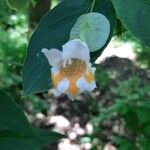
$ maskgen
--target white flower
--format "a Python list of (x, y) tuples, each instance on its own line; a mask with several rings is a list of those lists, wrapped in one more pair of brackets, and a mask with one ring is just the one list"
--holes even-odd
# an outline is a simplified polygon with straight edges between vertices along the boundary
[(62, 47), (63, 51), (60, 51), (56, 49), (52, 49), (48, 50), (44, 48), (42, 51), (48, 60), (48, 61), (51, 67), (52, 65), (51, 72), (52, 80), (54, 88), (53, 89), (53, 93), (56, 97), (63, 93), (67, 94), (67, 95), (73, 99), (77, 95), (84, 92), (90, 92), (94, 89), (96, 88), (95, 80), (94, 76), (95, 70), (95, 68), (91, 67), (89, 49), (87, 44), (78, 39), (74, 39), (76, 40), (71, 40), (64, 45)]

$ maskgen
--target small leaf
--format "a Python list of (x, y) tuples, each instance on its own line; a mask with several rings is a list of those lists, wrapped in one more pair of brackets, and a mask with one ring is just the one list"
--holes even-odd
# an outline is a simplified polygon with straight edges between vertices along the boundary
[(105, 44), (109, 36), (110, 32), (110, 24), (107, 18), (103, 15), (99, 13), (87, 13), (89, 14), (85, 14), (81, 16), (80, 16), (76, 23), (73, 27), (70, 34), (70, 38), (73, 39), (80, 39), (85, 42), (86, 42), (91, 52), (97, 51), (98, 50), (102, 48)]

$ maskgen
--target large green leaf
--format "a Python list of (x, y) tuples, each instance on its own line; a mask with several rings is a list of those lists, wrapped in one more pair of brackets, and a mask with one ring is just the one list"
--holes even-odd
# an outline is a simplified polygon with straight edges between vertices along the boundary
[(0, 130), (1, 130), (5, 129), (4, 130), (8, 129), (12, 131), (14, 133), (20, 133), (24, 135), (27, 134), (31, 134), (33, 130), (32, 129), (32, 128), (28, 122), (23, 112), (19, 106), (17, 105), (16, 104), (13, 99), (12, 99), (5, 94), (5, 93), (0, 90)]
[(34, 135), (30, 135), (20, 136), (16, 134), (13, 134), (9, 131), (0, 131), (0, 150), (37, 150), (41, 149), (44, 145), (50, 144), (50, 143), (58, 141), (59, 139), (65, 137), (57, 133), (46, 130), (42, 130), (36, 129)]
[(142, 41), (147, 45), (150, 46), (150, 1), (148, 0), (112, 0), (113, 3), (117, 12), (117, 14), (120, 19), (129, 31), (131, 31), (134, 36), (138, 38)]
[[(50, 49), (53, 48), (58, 48), (60, 49), (63, 44), (68, 41), (71, 29), (77, 20), (79, 16), (88, 12), (89, 11), (91, 6), (92, 6), (93, 0), (65, 0), (62, 2), (45, 16), (40, 23), (31, 38), (28, 48), (27, 54), (23, 68), (23, 82), (24, 92), (29, 94), (30, 93), (35, 93), (43, 91), (50, 89), (51, 85), (50, 74), (50, 67), (47, 60), (41, 52), (41, 49), (44, 48)], [(101, 51), (98, 51), (91, 54), (92, 58), (92, 61), (94, 61), (102, 51), (103, 48), (107, 45), (111, 37), (115, 27), (116, 23), (116, 16), (112, 3), (108, 0), (102, 1), (104, 0), (96, 0), (95, 6), (93, 10), (93, 11), (101, 13), (106, 16), (109, 21), (110, 21), (111, 27), (111, 32), (109, 40), (101, 50)]]
[(47, 144), (51, 143), (58, 140), (63, 137), (63, 136), (57, 133), (51, 131), (38, 129), (33, 129), (28, 122), (23, 112), (19, 106), (15, 103), (13, 99), (12, 99), (2, 91), (0, 89), (0, 150), (35, 150), (39, 149), (43, 146)]

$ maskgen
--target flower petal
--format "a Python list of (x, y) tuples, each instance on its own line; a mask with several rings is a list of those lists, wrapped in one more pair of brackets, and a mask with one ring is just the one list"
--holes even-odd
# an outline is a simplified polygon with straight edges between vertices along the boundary
[(60, 96), (61, 94), (61, 92), (56, 89), (51, 89), (50, 94), (52, 93), (56, 96)]
[(87, 72), (84, 77), (85, 77), (86, 81), (89, 83), (93, 82), (94, 80), (95, 82), (94, 73), (93, 75), (93, 71), (90, 67), (87, 71)]
[(97, 87), (94, 81), (93, 82), (89, 84), (88, 89), (87, 91), (90, 92), (92, 91)]
[(88, 62), (90, 61), (90, 57), (88, 45), (87, 47), (86, 43), (83, 42), (79, 39), (74, 39), (76, 40), (71, 40), (62, 46), (63, 50), (62, 56), (63, 60), (66, 60), (70, 58), (77, 58), (85, 61)]
[(81, 78), (77, 80), (76, 84), (79, 89), (80, 89), (80, 93), (85, 92), (83, 91), (88, 91), (89, 92), (93, 91), (96, 87), (95, 81), (94, 81), (90, 83), (88, 83), (84, 77), (81, 77)]
[(90, 68), (92, 69), (93, 74), (95, 74), (96, 68), (94, 67)]
[(80, 90), (80, 92), (84, 92), (84, 91), (88, 90), (88, 83), (86, 81), (84, 77), (80, 77), (77, 81), (76, 84), (77, 86)]
[(60, 72), (60, 68), (56, 66), (53, 66), (51, 69), (52, 76), (53, 75), (58, 74)]
[(60, 81), (57, 87), (57, 90), (62, 93), (64, 93), (68, 90), (69, 84), (69, 80), (65, 78), (61, 81)]
[(60, 66), (60, 65), (62, 61), (62, 52), (57, 49), (51, 49), (49, 50), (45, 48), (43, 50), (42, 48), (42, 53), (44, 53), (44, 54), (48, 60), (49, 64), (52, 66)]

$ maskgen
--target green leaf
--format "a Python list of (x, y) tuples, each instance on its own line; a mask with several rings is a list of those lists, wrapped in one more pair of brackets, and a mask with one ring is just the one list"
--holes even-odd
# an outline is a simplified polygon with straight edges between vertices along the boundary
[(65, 137), (61, 135), (53, 132), (49, 132), (46, 130), (44, 131), (40, 131), (39, 133), (39, 131), (33, 136), (28, 135), (26, 136), (18, 136), (14, 134), (13, 134), (10, 136), (3, 137), (1, 138), (0, 136), (0, 149), (3, 150), (37, 150), (42, 148), (43, 146), (59, 140), (59, 139)]
[[(61, 139), (61, 138), (65, 138), (65, 136), (55, 132), (49, 130), (43, 129), (35, 129), (36, 134), (34, 135), (37, 136), (36, 138), (41, 140), (42, 143), (40, 144), (44, 145), (54, 142), (55, 142)], [(45, 144), (42, 144), (43, 143)]]
[(9, 7), (15, 10), (19, 10), (23, 9), (29, 0), (6, 0), (7, 3)]
[(124, 103), (122, 99), (120, 100), (121, 99), (116, 99), (116, 103), (113, 105), (115, 106), (113, 106), (115, 111), (122, 115), (125, 115), (129, 113), (130, 109), (130, 107), (126, 104)]
[(139, 124), (142, 125), (146, 123), (150, 122), (150, 118), (149, 115), (146, 114), (150, 114), (150, 109), (149, 109), (145, 107), (137, 106), (135, 109), (135, 110), (137, 114), (137, 116), (139, 120)]
[(150, 137), (150, 131), (149, 133), (150, 129), (150, 122), (147, 123), (147, 124), (143, 126), (143, 131), (144, 135), (148, 137), (149, 139)]
[(34, 129), (31, 127), (24, 114), (20, 107), (15, 103), (13, 99), (12, 99), (2, 91), (0, 89), (0, 150), (35, 150), (39, 149), (45, 145), (59, 140), (59, 139), (64, 137), (64, 136), (57, 133), (51, 131), (38, 129)]
[(81, 16), (80, 16), (76, 23), (73, 27), (70, 34), (70, 38), (73, 39), (80, 39), (85, 42), (86, 42), (90, 50), (90, 52), (93, 52), (98, 50), (104, 46), (109, 36), (110, 32), (110, 25), (108, 19), (106, 17), (99, 13), (87, 13), (89, 14), (85, 14)]
[(150, 143), (149, 138), (144, 138), (140, 140), (142, 141), (138, 142), (142, 145), (141, 148), (142, 146), (142, 150), (149, 150), (150, 148)]
[(115, 138), (115, 141), (119, 147), (119, 150), (138, 150), (138, 148), (137, 148), (135, 143), (131, 141), (130, 140), (120, 136), (119, 136)]
[(134, 111), (132, 106), (128, 105), (127, 110), (128, 108), (128, 112), (127, 113), (122, 115), (123, 119), (124, 117), (126, 127), (130, 129), (135, 133), (138, 134), (136, 133), (140, 132), (139, 120), (138, 119), (136, 112)]
[[(90, 8), (93, 1), (91, 0), (65, 0), (62, 2), (45, 16), (40, 23), (31, 38), (28, 48), (27, 54), (23, 68), (23, 82), (24, 92), (28, 94), (31, 93), (35, 93), (45, 91), (51, 88), (50, 66), (49, 65), (47, 60), (41, 52), (41, 49), (44, 48), (50, 49), (53, 48), (58, 48), (60, 49), (62, 45), (68, 41), (70, 34), (71, 29), (77, 20), (81, 15), (87, 13)], [(116, 23), (116, 16), (112, 3), (108, 0), (102, 1), (104, 0), (96, 0), (95, 6), (93, 11), (98, 12), (106, 16), (110, 23), (111, 27), (111, 33), (107, 42), (103, 48), (107, 45), (109, 41), (112, 36)], [(99, 56), (102, 51), (102, 48), (101, 51), (97, 51), (93, 53), (91, 53), (92, 59), (92, 61), (96, 61), (94, 60)]]
[(110, 34), (108, 39), (104, 46), (98, 51), (94, 52), (91, 53), (91, 61), (94, 62), (100, 55), (103, 51), (106, 46), (107, 46), (110, 41), (110, 39), (111, 39), (116, 28), (116, 24), (117, 20), (116, 17), (116, 13), (114, 9), (114, 7), (111, 1), (109, 0), (96, 0), (95, 5), (93, 12), (97, 12), (102, 14), (109, 20), (110, 24)]
[(126, 27), (134, 36), (138, 38), (142, 41), (148, 46), (150, 46), (150, 11), (150, 1), (148, 0), (112, 0), (113, 3), (117, 12), (117, 14), (120, 19)]
[(15, 133), (19, 133), (20, 135), (20, 133), (24, 135), (27, 134), (31, 134), (32, 132), (32, 128), (28, 122), (23, 112), (19, 106), (17, 105), (16, 105), (15, 101), (8, 96), (2, 91), (0, 89), (0, 130), (4, 129), (8, 129)]

